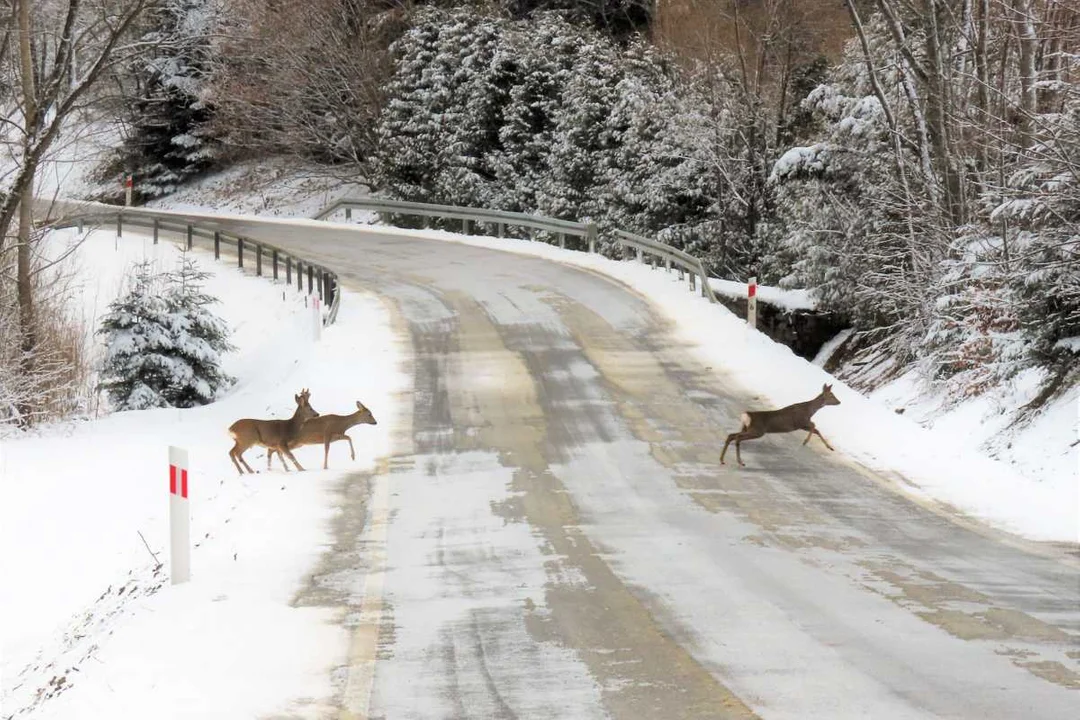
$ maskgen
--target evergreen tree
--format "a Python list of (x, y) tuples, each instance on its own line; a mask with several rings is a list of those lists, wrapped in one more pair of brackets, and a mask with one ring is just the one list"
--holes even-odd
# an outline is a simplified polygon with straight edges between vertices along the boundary
[(106, 348), (99, 387), (106, 392), (114, 408), (118, 410), (137, 410), (169, 406), (168, 394), (173, 380), (174, 316), (161, 290), (163, 278), (155, 273), (149, 260), (135, 265), (130, 291), (112, 302), (97, 334), (105, 336)]
[(173, 317), (173, 380), (165, 395), (172, 407), (194, 407), (212, 402), (217, 392), (229, 386), (235, 380), (221, 370), (221, 355), (235, 349), (228, 341), (229, 330), (224, 321), (210, 311), (209, 306), (219, 301), (203, 291), (203, 283), (211, 274), (199, 270), (193, 259), (184, 252), (178, 270), (169, 276), (169, 287), (165, 298)]
[(137, 198), (153, 198), (168, 194), (186, 180), (212, 167), (221, 151), (209, 128), (213, 110), (203, 100), (209, 69), (210, 41), (216, 4), (215, 0), (167, 0), (153, 16), (153, 26), (143, 37), (144, 42), (154, 44), (161, 50), (134, 72), (135, 97), (127, 104), (127, 134), (121, 146), (100, 172), (104, 178), (127, 172), (133, 173)]
[(135, 266), (131, 290), (113, 302), (97, 333), (105, 336), (106, 350), (99, 387), (105, 391), (117, 410), (135, 410), (159, 407), (191, 407), (210, 403), (217, 392), (234, 380), (220, 370), (220, 355), (233, 349), (227, 340), (228, 331), (224, 323), (210, 312), (209, 306), (217, 300), (203, 292), (201, 283), (209, 275), (198, 270), (192, 259), (185, 254), (177, 271), (170, 274), (156, 274), (148, 261)]

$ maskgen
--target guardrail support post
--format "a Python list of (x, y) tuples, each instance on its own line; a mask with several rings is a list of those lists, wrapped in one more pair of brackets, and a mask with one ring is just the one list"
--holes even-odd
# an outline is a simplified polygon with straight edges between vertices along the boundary
[(296, 265), (297, 280), (298, 282), (297, 288), (301, 293), (303, 290), (303, 271), (302, 262), (297, 258)]
[(256, 272), (257, 276), (262, 276), (262, 248), (260, 244), (256, 243), (254, 247), (256, 258)]
[(498, 226), (498, 236), (499, 238), (503, 238), (505, 233), (505, 224), (503, 223), (499, 223)]
[(641, 248), (637, 248), (637, 262), (641, 263), (642, 261), (643, 263), (643, 252)]
[(117, 232), (116, 234), (118, 238), (122, 237), (122, 215), (118, 213), (117, 218)]
[(463, 219), (463, 234), (467, 235), (471, 235), (471, 220), (467, 219)]
[(238, 264), (238, 268), (243, 268), (243, 260), (244, 240), (242, 237), (238, 237), (237, 240)]
[(316, 284), (318, 290), (318, 294), (321, 300), (323, 297), (324, 290), (323, 277), (323, 271), (320, 267), (316, 272), (317, 283)]
[(213, 239), (214, 243), (214, 256), (215, 260), (220, 259), (220, 231), (214, 231)]
[(565, 249), (566, 243), (565, 244), (566, 237), (565, 233), (559, 233), (559, 244), (560, 248)]
[(595, 253), (596, 249), (595, 248), (597, 236), (597, 228), (595, 224), (590, 222), (586, 224), (586, 236), (588, 244), (588, 253)]
[(666, 258), (665, 261), (665, 270), (670, 273), (672, 265), (671, 260), (670, 258)]
[(153, 244), (156, 245), (159, 243), (159, 219), (155, 217), (153, 220)]
[(688, 270), (689, 280), (689, 287), (692, 292), (696, 289), (696, 276), (694, 272)]
[(78, 231), (80, 235), (83, 234), (84, 228), (83, 218), (82, 220), (81, 216), (78, 220)]
[(278, 280), (278, 250), (273, 248), (272, 253), (272, 264), (273, 278), (275, 281)]
[(345, 218), (346, 222), (351, 222), (352, 217), (351, 216), (351, 207), (346, 207), (345, 210)]
[(193, 226), (189, 224), (186, 230), (186, 248), (190, 250), (193, 246)]
[(307, 267), (308, 291), (308, 294), (311, 294), (313, 289), (313, 284), (314, 270), (313, 266), (309, 264)]

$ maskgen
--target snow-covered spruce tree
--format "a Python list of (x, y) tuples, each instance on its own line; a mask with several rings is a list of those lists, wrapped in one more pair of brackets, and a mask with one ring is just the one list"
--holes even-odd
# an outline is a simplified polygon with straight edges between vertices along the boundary
[(475, 205), (487, 201), (492, 173), (484, 161), (498, 140), (498, 112), (504, 91), (497, 79), (501, 69), (494, 61), (500, 30), (499, 21), (466, 12), (420, 11), (414, 26), (392, 46), (397, 60), (395, 72), (386, 89), (387, 101), (376, 130), (377, 144), (371, 164), (372, 182), (396, 198), (417, 201)]
[(219, 0), (166, 0), (152, 15), (149, 28), (141, 41), (155, 45), (158, 51), (135, 68), (130, 83), (134, 95), (126, 105), (127, 133), (122, 144), (99, 173), (103, 178), (129, 172), (133, 173), (136, 196), (145, 200), (168, 194), (186, 180), (212, 167), (220, 153), (219, 144), (210, 131), (212, 109), (204, 102), (211, 50), (211, 39)]
[(112, 303), (98, 333), (105, 337), (106, 350), (99, 384), (116, 410), (135, 410), (159, 407), (190, 407), (209, 403), (217, 392), (233, 380), (220, 370), (220, 354), (233, 348), (227, 343), (227, 327), (207, 309), (216, 300), (202, 292), (201, 282), (206, 277), (185, 254), (176, 273), (157, 274), (149, 261), (136, 264), (130, 290)]
[(554, 115), (553, 142), (547, 158), (547, 171), (541, 181), (537, 195), (537, 211), (546, 216), (573, 219), (588, 216), (597, 219), (604, 211), (598, 192), (607, 169), (613, 162), (612, 153), (618, 141), (609, 123), (612, 109), (616, 103), (616, 87), (621, 77), (619, 55), (609, 41), (599, 36), (591, 36), (576, 44), (573, 61), (561, 91), (561, 100)]
[(176, 271), (170, 274), (166, 300), (173, 317), (173, 381), (165, 394), (171, 406), (185, 408), (211, 403), (218, 391), (231, 385), (234, 379), (221, 370), (221, 355), (236, 349), (228, 342), (229, 330), (225, 322), (210, 310), (210, 306), (219, 300), (203, 291), (203, 283), (210, 273), (199, 270), (194, 260), (185, 252)]
[(168, 393), (174, 376), (172, 358), (174, 342), (174, 317), (162, 292), (163, 278), (155, 272), (149, 260), (135, 265), (129, 292), (112, 302), (98, 332), (105, 340), (106, 350), (101, 369), (99, 388), (105, 391), (113, 407), (118, 410), (137, 410), (169, 406)]
[(502, 108), (497, 147), (490, 154), (489, 163), (495, 175), (499, 196), (497, 207), (510, 211), (535, 212), (541, 185), (548, 175), (550, 150), (554, 142), (556, 118), (562, 101), (562, 89), (567, 81), (578, 44), (577, 32), (557, 16), (541, 15), (528, 24), (510, 23), (502, 37), (500, 57), (508, 87), (506, 105)]

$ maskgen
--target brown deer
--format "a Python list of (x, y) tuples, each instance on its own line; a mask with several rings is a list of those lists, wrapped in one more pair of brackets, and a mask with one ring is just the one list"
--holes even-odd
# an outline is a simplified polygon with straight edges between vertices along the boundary
[(831, 385), (826, 384), (818, 396), (809, 401), (793, 404), (777, 410), (763, 411), (746, 411), (741, 415), (742, 429), (727, 436), (720, 458), (720, 463), (724, 464), (724, 457), (730, 443), (734, 440), (738, 465), (745, 466), (741, 459), (740, 446), (741, 441), (759, 438), (766, 434), (791, 432), (797, 430), (803, 430), (809, 432), (803, 443), (804, 447), (815, 433), (829, 449), (833, 449), (811, 421), (811, 417), (825, 405), (839, 405), (840, 401), (832, 394)]
[[(229, 451), (230, 458), (242, 476), (245, 467), (248, 473), (255, 472), (243, 458), (243, 453), (254, 445), (262, 445), (271, 452), (278, 450), (289, 457), (299, 471), (303, 469), (289, 450), (288, 441), (298, 435), (304, 421), (320, 415), (309, 404), (310, 392), (304, 388), (299, 394), (294, 396), (297, 407), (292, 417), (287, 420), (271, 420), (241, 419), (233, 423), (227, 430), (235, 441), (234, 447)], [(289, 470), (283, 458), (284, 469)]]
[[(349, 415), (324, 414), (304, 422), (298, 435), (289, 440), (286, 450), (305, 445), (324, 444), (324, 469), (328, 469), (328, 457), (330, 445), (334, 441), (345, 440), (349, 442), (351, 458), (355, 461), (355, 453), (352, 440), (345, 431), (358, 424), (367, 424), (376, 425), (377, 423), (370, 410), (359, 401), (356, 401), (357, 411)], [(274, 450), (270, 450), (267, 455), (267, 464), (269, 469)], [(278, 455), (284, 465), (284, 460), (279, 449)]]

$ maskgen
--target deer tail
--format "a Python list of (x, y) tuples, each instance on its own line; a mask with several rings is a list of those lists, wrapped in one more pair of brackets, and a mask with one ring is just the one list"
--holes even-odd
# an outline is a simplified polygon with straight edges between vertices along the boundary
[(740, 417), (740, 421), (742, 424), (742, 429), (744, 430), (750, 426), (751, 422), (751, 418), (747, 412), (743, 412)]

